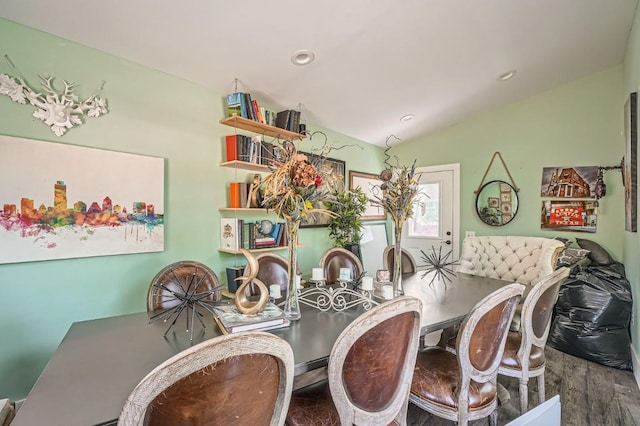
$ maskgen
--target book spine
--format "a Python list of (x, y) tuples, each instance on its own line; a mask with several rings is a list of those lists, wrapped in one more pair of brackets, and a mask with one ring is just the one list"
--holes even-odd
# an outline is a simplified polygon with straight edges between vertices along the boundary
[(246, 104), (247, 114), (247, 118), (252, 119), (250, 120), (255, 120), (253, 113), (253, 106), (251, 96), (248, 92), (244, 94)]
[(237, 135), (226, 135), (226, 160), (231, 161), (238, 160), (237, 150), (238, 144), (238, 140)]
[(230, 182), (229, 202), (229, 206), (232, 208), (239, 208), (241, 207), (240, 200), (240, 182), (232, 182), (231, 184)]

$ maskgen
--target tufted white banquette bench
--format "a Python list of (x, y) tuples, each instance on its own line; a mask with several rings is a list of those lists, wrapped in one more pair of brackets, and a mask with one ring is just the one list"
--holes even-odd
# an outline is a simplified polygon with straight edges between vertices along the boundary
[(557, 258), (565, 244), (557, 240), (539, 237), (513, 236), (477, 236), (475, 237), (466, 237), (463, 241), (462, 251), (457, 271), (473, 275), (496, 278), (528, 285), (534, 284), (554, 271)]

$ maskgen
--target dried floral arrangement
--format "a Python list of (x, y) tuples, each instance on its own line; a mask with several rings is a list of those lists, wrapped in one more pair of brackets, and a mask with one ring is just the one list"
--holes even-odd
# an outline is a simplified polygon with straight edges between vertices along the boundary
[(388, 152), (390, 148), (388, 138), (386, 143), (387, 147), (385, 151), (386, 158), (385, 163), (387, 167), (381, 172), (379, 176), (382, 181), (381, 185), (374, 193), (371, 202), (384, 208), (391, 216), (394, 224), (401, 229), (405, 221), (413, 215), (413, 202), (419, 192), (419, 176), (415, 172), (415, 159), (410, 167), (399, 164), (399, 159), (395, 156), (395, 166), (390, 163), (390, 156)]
[[(313, 202), (318, 201), (323, 201), (331, 195), (318, 189), (324, 179), (319, 173), (319, 164), (313, 164), (305, 154), (299, 153), (294, 143), (287, 141), (282, 144), (282, 159), (274, 162), (275, 170), (263, 179), (263, 198), (262, 203), (263, 207), (273, 210), (280, 217), (294, 221), (298, 221), (311, 212), (326, 214), (332, 216), (332, 212), (327, 209), (314, 207)], [(322, 161), (323, 154), (318, 161)]]

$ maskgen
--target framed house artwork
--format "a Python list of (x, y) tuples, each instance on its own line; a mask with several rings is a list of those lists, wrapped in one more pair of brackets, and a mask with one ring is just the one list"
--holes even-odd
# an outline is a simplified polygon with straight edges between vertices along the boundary
[[(383, 182), (378, 175), (355, 171), (349, 171), (349, 189), (360, 187), (368, 199), (369, 200), (374, 199), (374, 192), (380, 188), (380, 186)], [(361, 220), (386, 220), (386, 215), (384, 208), (369, 201), (368, 200), (366, 207), (364, 214), (361, 216)]]
[(567, 166), (563, 167), (544, 167), (543, 171), (541, 189), (541, 196), (549, 198), (595, 198), (595, 189), (598, 173), (598, 166)]
[[(346, 165), (344, 161), (304, 152), (300, 152), (308, 157), (309, 162), (315, 166), (319, 174), (322, 178), (322, 183), (317, 190), (329, 193), (336, 189), (341, 190), (345, 188), (345, 183)], [(329, 218), (327, 215), (315, 212), (304, 216), (300, 225), (302, 227), (317, 227), (328, 226)], [(317, 200), (314, 204), (314, 208), (324, 208), (323, 202)]]
[(638, 129), (637, 92), (632, 92), (629, 96), (625, 104), (625, 117), (624, 121), (625, 139), (625, 154), (623, 168), (623, 173), (625, 196), (625, 230), (629, 232), (637, 232), (637, 139)]
[(488, 200), (488, 207), (493, 208), (497, 208), (499, 207), (500, 199), (496, 197), (488, 197), (487, 202)]
[(541, 229), (545, 230), (585, 232), (596, 233), (597, 217), (596, 200), (545, 200), (542, 202), (541, 215)]
[(0, 250), (0, 263), (8, 263), (164, 251), (164, 159), (64, 144), (0, 136), (0, 247), (11, 247), (11, 250)]

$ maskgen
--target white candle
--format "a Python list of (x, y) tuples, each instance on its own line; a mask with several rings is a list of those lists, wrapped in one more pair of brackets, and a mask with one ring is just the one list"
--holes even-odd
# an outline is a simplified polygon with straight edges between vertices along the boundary
[(282, 297), (281, 292), (281, 288), (279, 284), (273, 284), (269, 286), (269, 293), (270, 297), (275, 298), (273, 299), (278, 299)]
[(296, 288), (298, 289), (302, 289), (303, 288), (301, 283), (302, 277), (302, 276), (298, 274), (295, 279), (296, 284)]
[(323, 268), (313, 268), (312, 271), (312, 280), (317, 281), (325, 280), (324, 279), (324, 272)]
[(382, 286), (382, 294), (383, 298), (389, 300), (393, 298), (393, 287), (390, 285), (386, 285)]
[(366, 290), (369, 291), (373, 290), (373, 277), (366, 276), (362, 278), (362, 282), (361, 286), (362, 290)]
[(342, 281), (350, 281), (351, 279), (351, 269), (349, 268), (340, 268), (339, 275), (339, 280)]

